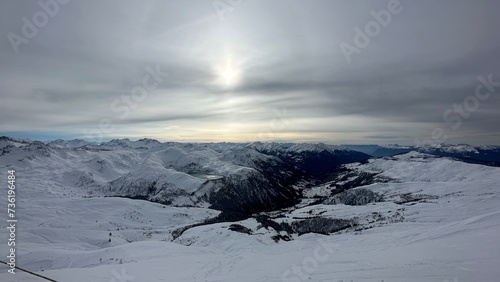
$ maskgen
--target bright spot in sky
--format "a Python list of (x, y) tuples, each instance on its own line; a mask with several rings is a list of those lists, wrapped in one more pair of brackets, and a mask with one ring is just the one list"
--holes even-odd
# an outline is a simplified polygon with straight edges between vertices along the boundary
[(226, 82), (226, 84), (231, 84), (231, 83), (234, 79), (236, 75), (236, 72), (234, 70), (230, 69), (225, 69), (222, 74)]
[(234, 62), (230, 60), (228, 60), (225, 65), (217, 67), (218, 77), (218, 84), (222, 85), (226, 87), (232, 87), (237, 85), (241, 77), (241, 69), (237, 66), (236, 66)]

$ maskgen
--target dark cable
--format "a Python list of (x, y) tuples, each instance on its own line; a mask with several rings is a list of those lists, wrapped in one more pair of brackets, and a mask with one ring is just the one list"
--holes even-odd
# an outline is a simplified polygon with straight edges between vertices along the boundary
[[(45, 279), (49, 281), (55, 282), (59, 282), (57, 281), (44, 276), (38, 274), (22, 268), (17, 266), (14, 267), (17, 269), (25, 272), (39, 277)], [(8, 263), (1, 260), (0, 259), (0, 263), (4, 263), (2, 264), (8, 265)]]

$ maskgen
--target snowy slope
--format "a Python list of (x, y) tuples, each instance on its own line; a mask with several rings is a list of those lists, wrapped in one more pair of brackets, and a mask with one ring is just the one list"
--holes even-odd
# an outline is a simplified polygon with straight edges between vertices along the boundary
[[(284, 165), (279, 159), (257, 153), (255, 149), (244, 150), (187, 144), (138, 144), (133, 141), (122, 140), (103, 145), (87, 144), (82, 147), (56, 147), (37, 143), (25, 148), (21, 146), (0, 157), (0, 168), (15, 166), (18, 178), (18, 265), (60, 281), (335, 281), (497, 281), (500, 274), (500, 245), (497, 238), (500, 233), (499, 188), (500, 168), (477, 165), (415, 152), (389, 158), (374, 159), (366, 163), (345, 165), (351, 173), (377, 174), (392, 181), (385, 183), (372, 183), (353, 190), (368, 189), (384, 199), (361, 205), (311, 203), (259, 214), (287, 228), (280, 230), (258, 217), (232, 222), (203, 223), (218, 216), (221, 212), (203, 207), (174, 207), (146, 201), (104, 196), (110, 182), (123, 189), (143, 181), (156, 181), (156, 185), (172, 185), (180, 189), (165, 189), (187, 194), (174, 197), (185, 202), (203, 197), (191, 197), (206, 180), (191, 176), (188, 171), (245, 177), (246, 173), (259, 173), (260, 162)], [(327, 235), (299, 232), (330, 220), (345, 220), (356, 224)], [(6, 273), (7, 267), (0, 264), (0, 281), (43, 281), (19, 271), (14, 275)], [(309, 196), (336, 197), (336, 186), (322, 184), (312, 188)], [(172, 233), (179, 228), (196, 224), (175, 238)], [(6, 254), (7, 246), (2, 238), (0, 252)], [(6, 196), (0, 199), (0, 206), (6, 206)], [(1, 236), (6, 238), (4, 221)], [(89, 197), (89, 191), (102, 197)]]
[[(100, 144), (87, 142), (80, 140), (58, 140), (45, 143), (37, 141), (22, 143), (6, 139), (0, 166), (7, 166), (37, 174), (50, 185), (39, 188), (51, 193), (65, 195), (96, 196), (120, 196), (146, 199), (177, 206), (190, 206), (205, 207), (214, 205), (221, 209), (248, 209), (247, 201), (258, 209), (267, 209), (286, 205), (295, 199), (295, 192), (288, 178), (295, 173), (296, 169), (286, 165), (278, 158), (260, 153), (253, 149), (244, 147), (231, 147), (221, 148), (203, 144), (163, 143), (150, 139), (131, 141), (127, 139), (116, 139)], [(241, 207), (233, 205), (224, 199), (225, 195), (240, 195)], [(256, 194), (251, 191), (252, 187), (262, 187), (262, 191)], [(199, 178), (203, 174), (216, 176), (207, 178)]]
[(465, 144), (451, 145), (453, 144), (438, 144), (414, 146), (404, 146), (393, 144), (394, 145), (374, 146), (372, 145), (368, 146), (344, 145), (344, 147), (363, 152), (365, 152), (374, 157), (381, 157), (394, 156), (400, 154), (405, 154), (414, 151), (430, 154), (443, 157), (449, 157), (472, 163), (482, 164), (492, 166), (500, 166), (500, 146), (473, 146)]

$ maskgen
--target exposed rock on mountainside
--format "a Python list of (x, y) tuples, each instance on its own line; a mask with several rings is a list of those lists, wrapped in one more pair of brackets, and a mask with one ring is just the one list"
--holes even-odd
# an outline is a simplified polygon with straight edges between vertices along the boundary
[(353, 189), (342, 192), (330, 198), (325, 200), (324, 204), (342, 204), (355, 206), (358, 205), (365, 205), (369, 203), (383, 201), (383, 196), (368, 189), (360, 188), (357, 189)]

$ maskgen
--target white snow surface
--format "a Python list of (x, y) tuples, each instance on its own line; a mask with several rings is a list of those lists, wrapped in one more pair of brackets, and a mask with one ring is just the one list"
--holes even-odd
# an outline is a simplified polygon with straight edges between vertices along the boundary
[[(22, 150), (0, 157), (5, 188), (7, 167), (16, 167), (17, 203), (17, 265), (59, 281), (82, 282), (167, 281), (263, 281), (331, 281), (335, 282), (380, 281), (388, 282), (405, 281), (498, 281), (500, 274), (500, 199), (499, 194), (500, 168), (469, 164), (414, 152), (391, 158), (375, 159), (366, 164), (349, 165), (361, 171), (378, 172), (399, 182), (373, 184), (363, 187), (384, 195), (385, 201), (364, 206), (316, 205), (296, 209), (280, 220), (288, 221), (294, 218), (305, 218), (320, 214), (338, 218), (357, 218), (372, 228), (355, 231), (349, 230), (328, 236), (316, 234), (293, 235), (293, 241), (276, 243), (270, 237), (275, 232), (262, 227), (253, 219), (232, 223), (220, 223), (190, 228), (174, 241), (171, 232), (175, 229), (216, 216), (219, 212), (205, 208), (167, 206), (141, 200), (106, 197), (84, 197), (92, 185), (77, 186), (74, 179), (85, 182), (87, 174), (98, 172), (97, 182), (113, 180), (126, 174), (133, 178), (143, 174), (154, 177), (156, 164), (169, 163), (174, 169), (204, 158), (221, 175), (238, 168), (236, 164), (225, 162), (225, 158), (237, 159), (246, 165), (252, 151), (236, 150), (222, 156), (215, 150), (182, 149), (174, 145), (167, 154), (152, 154), (148, 158), (126, 148), (129, 142), (116, 142), (113, 154), (102, 151), (61, 151), (57, 148)], [(0, 281), (44, 281), (39, 278), (17, 270), (15, 276), (7, 272), (8, 266), (0, 264)], [(434, 196), (423, 202), (396, 205), (392, 200), (406, 193)], [(1, 222), (0, 260), (5, 260), (8, 253), (6, 219)], [(230, 224), (239, 224), (253, 230), (253, 235), (228, 230)], [(148, 161), (151, 170), (133, 171), (138, 161)], [(6, 188), (0, 206), (6, 218), (7, 200)], [(178, 184), (203, 181), (187, 175)], [(320, 195), (325, 188), (320, 186), (311, 193)], [(376, 222), (379, 214), (392, 220)], [(176, 182), (174, 172), (167, 180)], [(73, 146), (64, 142), (56, 146), (67, 147)], [(46, 152), (52, 152), (50, 157), (39, 157)], [(153, 141), (143, 146), (158, 146)], [(392, 217), (397, 212), (400, 218)]]

